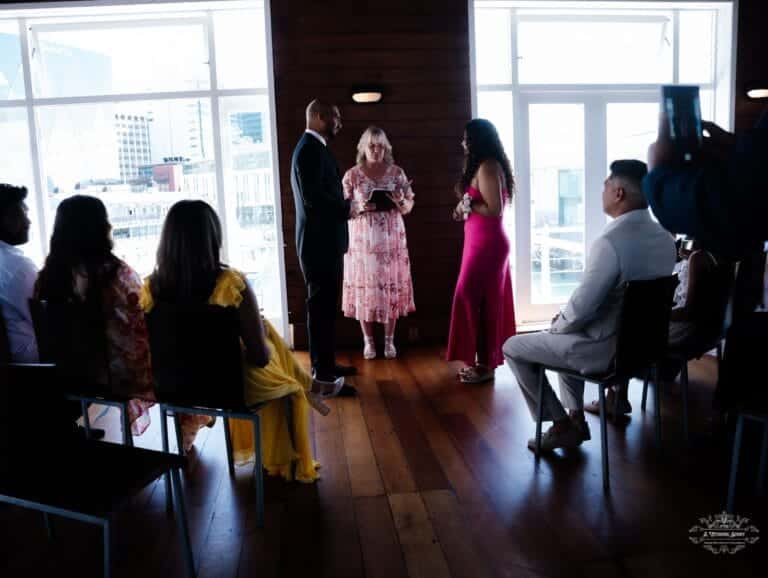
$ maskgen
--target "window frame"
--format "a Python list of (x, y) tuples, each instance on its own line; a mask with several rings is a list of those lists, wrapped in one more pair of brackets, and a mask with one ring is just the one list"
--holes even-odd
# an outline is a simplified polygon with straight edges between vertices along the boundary
[[(53, 218), (45, 187), (45, 172), (41, 156), (40, 135), (36, 111), (43, 106), (104, 103), (117, 104), (138, 101), (169, 101), (187, 99), (207, 100), (210, 105), (216, 181), (216, 209), (221, 221), (225, 241), (221, 256), (226, 262), (233, 251), (230, 219), (236, 215), (237, 194), (227, 195), (223, 155), (221, 102), (228, 97), (266, 97), (270, 126), (264, 126), (264, 139), (271, 143), (271, 172), (279, 278), (281, 318), (278, 329), (284, 337), (289, 337), (281, 199), (275, 106), (274, 65), (272, 47), (270, 0), (132, 0), (94, 0), (89, 1), (2, 5), (0, 9), (0, 20), (17, 21), (25, 92), (24, 99), (0, 100), (0, 109), (22, 109), (26, 112), (33, 180), (31, 191), (36, 210), (38, 239), (43, 256), (47, 253)], [(31, 54), (33, 38), (39, 31), (83, 29), (104, 29), (123, 27), (127, 24), (141, 26), (163, 26), (193, 23), (202, 25), (209, 57), (209, 89), (179, 90), (157, 92), (123, 93), (61, 97), (40, 97), (35, 93)], [(228, 9), (262, 9), (266, 55), (266, 87), (225, 89), (218, 86), (214, 13)], [(51, 18), (82, 18), (94, 18), (83, 22), (45, 22)], [(139, 17), (137, 7), (154, 17)]]
[[(535, 304), (533, 298), (531, 259), (532, 255), (530, 137), (528, 118), (530, 104), (582, 104), (584, 108), (585, 145), (584, 258), (586, 262), (591, 244), (600, 235), (605, 218), (599, 196), (606, 170), (603, 161), (607, 153), (607, 108), (609, 103), (658, 103), (660, 84), (650, 83), (626, 84), (595, 83), (523, 84), (519, 80), (518, 25), (521, 20), (561, 22), (568, 18), (555, 10), (585, 8), (641, 10), (669, 10), (672, 14), (672, 83), (678, 84), (680, 76), (680, 12), (707, 4), (709, 11), (721, 4), (715, 24), (712, 82), (698, 84), (702, 90), (712, 90), (714, 120), (727, 129), (733, 126), (735, 110), (736, 45), (738, 0), (660, 0), (654, 1), (611, 0), (599, 2), (587, 0), (469, 0), (471, 100), (473, 118), (478, 115), (478, 100), (481, 93), (502, 92), (510, 94), (512, 102), (513, 148), (512, 160), (517, 186), (513, 208), (510, 260), (520, 326), (535, 325), (548, 321), (561, 304)], [(509, 83), (481, 83), (477, 77), (475, 12), (484, 9), (505, 9), (509, 18), (511, 69)], [(575, 19), (586, 21), (648, 21), (648, 15), (574, 15)], [(551, 16), (543, 13), (520, 15), (519, 10), (554, 10)], [(718, 81), (724, 63), (730, 74), (730, 82)], [(731, 40), (724, 36), (729, 25)], [(723, 97), (718, 99), (717, 88)]]

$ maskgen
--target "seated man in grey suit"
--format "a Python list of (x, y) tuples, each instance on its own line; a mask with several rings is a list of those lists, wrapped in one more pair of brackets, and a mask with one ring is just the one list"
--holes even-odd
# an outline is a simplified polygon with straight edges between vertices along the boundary
[[(536, 419), (539, 364), (552, 365), (584, 373), (604, 370), (609, 366), (614, 350), (624, 282), (648, 279), (671, 275), (675, 264), (676, 250), (672, 236), (651, 218), (640, 183), (647, 172), (645, 163), (635, 160), (619, 160), (611, 164), (602, 195), (604, 212), (614, 219), (592, 245), (581, 282), (562, 311), (554, 318), (548, 331), (512, 337), (503, 345), (504, 355), (518, 381), (532, 415)], [(576, 447), (591, 436), (584, 418), (583, 405), (584, 381), (560, 375), (561, 404), (545, 379), (544, 406), (544, 421), (554, 421), (553, 426), (542, 436), (542, 450)], [(534, 449), (536, 440), (530, 439), (527, 447)]]

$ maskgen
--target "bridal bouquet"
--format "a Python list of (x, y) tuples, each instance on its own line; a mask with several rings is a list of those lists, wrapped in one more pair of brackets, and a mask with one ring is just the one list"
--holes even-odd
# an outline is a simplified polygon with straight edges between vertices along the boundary
[(465, 193), (462, 198), (462, 210), (464, 214), (465, 221), (468, 217), (468, 216), (471, 211), (471, 204), (472, 198), (469, 193)]

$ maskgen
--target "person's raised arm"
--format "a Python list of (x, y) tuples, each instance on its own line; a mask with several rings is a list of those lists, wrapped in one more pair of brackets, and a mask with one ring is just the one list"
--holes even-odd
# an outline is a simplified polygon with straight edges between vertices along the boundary
[(265, 367), (270, 361), (270, 352), (266, 340), (264, 328), (256, 297), (249, 285), (246, 283), (242, 293), (243, 300), (238, 309), (241, 335), (245, 350), (245, 360), (251, 365), (258, 367)]

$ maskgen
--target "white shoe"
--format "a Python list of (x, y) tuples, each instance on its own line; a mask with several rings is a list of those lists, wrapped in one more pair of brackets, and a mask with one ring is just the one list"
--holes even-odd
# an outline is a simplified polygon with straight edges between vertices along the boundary
[[(566, 427), (558, 432), (553, 425), (546, 432), (542, 434), (541, 445), (541, 451), (548, 452), (558, 448), (570, 449), (580, 446), (585, 440), (585, 433), (578, 427), (570, 423)], [(535, 452), (536, 448), (536, 442), (535, 438), (528, 439), (528, 448)], [(588, 428), (586, 433), (588, 436)]]
[(397, 351), (393, 343), (393, 338), (385, 338), (384, 354), (386, 359), (393, 359), (397, 357)]
[(368, 360), (376, 358), (376, 350), (374, 340), (366, 338), (364, 342), (364, 346), (363, 355), (364, 359)]
[(314, 377), (314, 371), (313, 373), (313, 380), (310, 392), (315, 395), (320, 399), (325, 399), (337, 396), (344, 384), (344, 377), (338, 377), (332, 382), (319, 380)]

